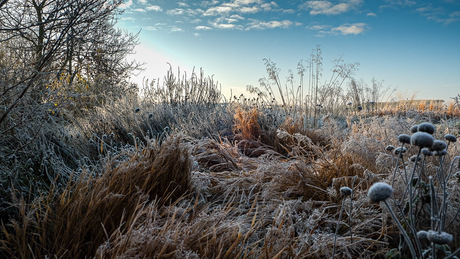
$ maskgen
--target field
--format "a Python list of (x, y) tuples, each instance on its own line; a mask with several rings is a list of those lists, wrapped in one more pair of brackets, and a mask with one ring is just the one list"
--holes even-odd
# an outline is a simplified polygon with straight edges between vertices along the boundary
[[(460, 247), (460, 179), (459, 142), (445, 139), (446, 133), (457, 137), (460, 132), (460, 120), (455, 106), (448, 111), (432, 109), (422, 110), (407, 106), (384, 106), (356, 109), (351, 106), (337, 107), (334, 116), (318, 110), (316, 120), (300, 107), (293, 106), (288, 110), (281, 104), (267, 104), (255, 98), (236, 97), (224, 103), (216, 84), (210, 79), (186, 81), (174, 80), (161, 87), (152, 85), (144, 90), (144, 97), (126, 97), (88, 110), (83, 116), (71, 115), (65, 106), (48, 113), (46, 119), (31, 118), (28, 127), (11, 133), (4, 129), (2, 153), (1, 255), (13, 258), (318, 258), (378, 258), (433, 257), (433, 250), (438, 258), (449, 256)], [(428, 121), (435, 131), (432, 138), (442, 140), (442, 150), (420, 155), (421, 147), (409, 136), (405, 140), (402, 134), (416, 135), (412, 126)], [(391, 197), (372, 202), (368, 195), (369, 189), (375, 182), (386, 182), (393, 191)], [(450, 238), (449, 242), (438, 243), (419, 236), (426, 232)], [(408, 151), (399, 154), (390, 148)]]
[(460, 95), (445, 101), (399, 98), (374, 77), (370, 83), (356, 80), (358, 63), (346, 63), (341, 57), (333, 60), (331, 69), (324, 69), (321, 47), (317, 45), (308, 57), (297, 64), (296, 77), (291, 69), (285, 83), (280, 80), (280, 70), (271, 59), (263, 59), (267, 74), (259, 80), (259, 86), (248, 86), (245, 94), (224, 96), (220, 84), (201, 69), (187, 73), (170, 68), (163, 80), (144, 81), (140, 86), (130, 80), (143, 65), (126, 59), (139, 43), (137, 36), (116, 27), (124, 0), (32, 0), (2, 0), (0, 5), (0, 258), (360, 258), (458, 258), (460, 254), (460, 136)]

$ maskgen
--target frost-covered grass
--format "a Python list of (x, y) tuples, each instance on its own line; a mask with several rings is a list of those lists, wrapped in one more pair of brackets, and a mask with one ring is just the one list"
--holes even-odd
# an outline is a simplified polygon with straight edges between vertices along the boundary
[[(64, 109), (51, 113), (45, 108), (36, 112), (42, 116), (27, 116), (27, 111), (2, 125), (1, 168), (1, 217), (2, 223), (0, 255), (13, 258), (133, 258), (322, 258), (334, 256), (338, 258), (406, 258), (415, 253), (418, 258), (444, 257), (460, 247), (460, 227), (459, 142), (445, 134), (460, 137), (460, 118), (409, 111), (397, 113), (345, 112), (331, 116), (322, 113), (321, 120), (314, 123), (295, 108), (295, 115), (279, 105), (263, 103), (255, 98), (234, 98), (226, 102), (219, 94), (217, 84), (210, 79), (178, 79), (170, 75), (169, 87), (150, 86), (142, 99), (128, 97), (105, 103), (81, 114)], [(436, 131), (431, 135), (437, 147), (423, 153), (418, 145), (411, 127), (430, 121)], [(369, 201), (368, 190), (376, 182), (385, 182), (392, 188), (391, 197), (385, 196), (385, 207)], [(389, 207), (400, 222), (399, 226), (390, 214)], [(406, 152), (395, 154), (390, 145)], [(443, 156), (427, 156), (428, 152), (437, 152)], [(401, 227), (409, 238), (403, 238)]]

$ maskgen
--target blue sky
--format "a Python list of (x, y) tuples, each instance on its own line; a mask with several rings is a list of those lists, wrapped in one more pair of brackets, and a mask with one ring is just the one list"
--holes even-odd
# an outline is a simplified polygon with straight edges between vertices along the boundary
[(169, 63), (176, 69), (190, 73), (194, 66), (196, 71), (203, 67), (205, 73), (221, 83), (223, 92), (228, 98), (231, 88), (233, 94), (245, 93), (246, 85), (258, 86), (258, 80), (266, 75), (263, 59), (270, 58), (281, 70), (280, 77), (284, 85), (288, 69), (296, 71), (297, 63), (302, 59), (308, 59), (315, 46), (320, 44), (323, 54), (323, 77), (326, 82), (334, 59), (341, 57), (348, 63), (359, 62), (359, 69), (353, 77), (370, 85), (372, 78), (383, 82), (384, 87), (395, 88), (405, 98), (411, 98), (415, 93), (416, 99), (441, 99), (448, 100), (460, 93), (460, 0), (423, 1), (407, 0), (383, 0), (379, 1), (349, 0), (312, 1), (298, 0), (211, 0), (207, 1), (195, 0), (128, 0), (120, 8), (124, 10), (117, 26), (134, 33), (140, 31), (140, 42), (131, 58), (146, 63), (145, 70), (133, 81), (140, 82), (142, 78), (155, 79), (164, 77)]

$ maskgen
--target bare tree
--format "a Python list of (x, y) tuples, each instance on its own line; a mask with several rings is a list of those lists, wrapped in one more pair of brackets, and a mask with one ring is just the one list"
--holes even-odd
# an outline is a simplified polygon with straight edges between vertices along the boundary
[(78, 74), (84, 77), (96, 88), (104, 84), (98, 82), (105, 78), (107, 85), (111, 85), (114, 90), (120, 86), (127, 86), (125, 76), (134, 69), (138, 68), (137, 64), (123, 62), (125, 58), (137, 43), (137, 35), (127, 34), (114, 28), (116, 16), (119, 12), (116, 8), (124, 1), (118, 0), (12, 0), (0, 2), (3, 6), (0, 10), (0, 41), (3, 46), (2, 50), (9, 59), (2, 62), (11, 64), (1, 76), (0, 81), (2, 88), (0, 95), (0, 105), (7, 107), (0, 117), (0, 125), (12, 110), (17, 106), (28, 92), (34, 102), (41, 103), (47, 88), (53, 80), (65, 74), (71, 83)]

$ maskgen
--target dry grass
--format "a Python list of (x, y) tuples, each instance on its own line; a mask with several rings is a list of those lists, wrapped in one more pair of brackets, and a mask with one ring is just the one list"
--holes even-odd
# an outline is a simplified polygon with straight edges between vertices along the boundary
[[(389, 144), (398, 145), (396, 136), (409, 130), (415, 119), (385, 118), (350, 118), (347, 129), (334, 118), (323, 118), (323, 127), (309, 130), (301, 120), (288, 120), (275, 130), (264, 127), (257, 110), (242, 110), (235, 110), (234, 127), (236, 137), (228, 139), (193, 138), (180, 135), (166, 136), (154, 145), (146, 138), (147, 146), (135, 145), (108, 160), (99, 175), (81, 174), (62, 190), (57, 188), (29, 203), (18, 197), (14, 203), (18, 217), (9, 222), (4, 222), (1, 254), (13, 258), (42, 258), (46, 257), (71, 258), (304, 258), (330, 258), (336, 237), (337, 258), (384, 258), (391, 249), (397, 248), (400, 241), (399, 233), (386, 210), (369, 202), (366, 194), (370, 185), (377, 181), (391, 181), (396, 158), (384, 148)], [(460, 230), (458, 218), (460, 190), (453, 179), (449, 183), (450, 192), (447, 213), (450, 230)], [(338, 221), (343, 199), (338, 190), (345, 185), (353, 189), (352, 208), (346, 203), (342, 219)], [(445, 123), (437, 126), (438, 138), (447, 133), (455, 133), (456, 125)], [(395, 183), (395, 199), (401, 198), (406, 186), (400, 176)], [(426, 160), (428, 173), (434, 174), (439, 164), (437, 159)], [(451, 244), (451, 251), (459, 246), (459, 234), (454, 234), (455, 242)], [(459, 147), (458, 142), (448, 148), (458, 154)], [(404, 174), (403, 166), (399, 162), (398, 175)], [(396, 251), (408, 256), (407, 248)], [(406, 170), (410, 171), (411, 165), (406, 161)], [(415, 152), (415, 148), (407, 148), (410, 154)]]
[(2, 241), (2, 252), (6, 255), (17, 258), (43, 258), (50, 256), (69, 258), (81, 258), (94, 255), (97, 248), (116, 230), (124, 229), (136, 220), (136, 215), (145, 205), (147, 201), (155, 200), (158, 205), (173, 202), (185, 194), (190, 188), (190, 159), (186, 149), (182, 148), (180, 143), (181, 137), (173, 137), (160, 147), (149, 147), (134, 153), (128, 161), (121, 163), (117, 163), (115, 158), (107, 164), (106, 168), (101, 176), (92, 176), (83, 174), (77, 179), (69, 184), (62, 192), (52, 191), (47, 195), (36, 199), (29, 205), (22, 199), (17, 201), (18, 218), (2, 228), (6, 239)]

